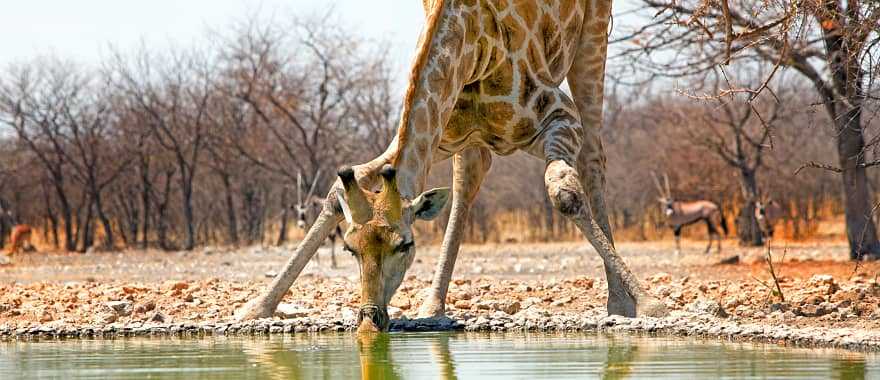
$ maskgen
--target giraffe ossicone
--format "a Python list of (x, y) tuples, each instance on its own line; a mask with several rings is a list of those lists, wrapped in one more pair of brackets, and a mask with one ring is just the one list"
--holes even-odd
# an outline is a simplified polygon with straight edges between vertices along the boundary
[[(362, 308), (359, 329), (367, 331), (387, 329), (387, 315), (382, 314), (413, 259), (414, 249), (411, 227), (415, 220), (436, 216), (450, 192), (441, 190), (422, 192), (432, 163), (453, 157), (453, 181), (450, 217), (432, 285), (420, 310), (420, 316), (437, 316), (444, 313), (446, 294), (469, 210), (495, 153), (504, 156), (520, 149), (546, 162), (545, 184), (554, 206), (575, 223), (602, 258), (608, 283), (608, 313), (628, 316), (665, 314), (664, 304), (646, 296), (614, 247), (604, 199), (605, 157), (599, 133), (602, 121), (603, 83), (611, 0), (424, 0), (427, 19), (414, 60), (396, 137), (382, 156), (342, 172), (319, 219), (285, 267), (262, 296), (244, 308), (241, 318), (269, 317), (314, 250), (314, 239), (322, 238), (341, 218), (351, 219), (344, 240), (348, 250), (355, 253), (361, 273)], [(566, 78), (572, 91), (573, 99), (559, 88)], [(382, 192), (364, 191), (371, 189), (382, 181)]]

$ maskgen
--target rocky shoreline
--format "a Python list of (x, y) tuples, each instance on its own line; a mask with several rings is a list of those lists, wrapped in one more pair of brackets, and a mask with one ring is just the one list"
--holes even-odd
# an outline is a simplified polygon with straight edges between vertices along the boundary
[[(438, 319), (410, 319), (403, 317), (392, 321), (391, 331), (457, 331), (507, 333), (537, 333), (569, 332), (660, 335), (671, 336), (692, 336), (740, 341), (778, 344), (802, 347), (833, 348), (867, 352), (880, 352), (880, 332), (851, 328), (795, 327), (754, 323), (740, 323), (706, 315), (676, 311), (666, 318), (628, 318), (617, 316), (602, 316), (571, 313), (552, 314), (535, 312), (512, 315), (497, 311), (492, 313), (475, 314), (452, 312), (450, 317)], [(355, 319), (330, 319), (302, 317), (289, 319), (265, 319), (245, 322), (163, 323), (141, 323), (80, 326), (43, 324), (16, 328), (0, 325), (0, 341), (26, 341), (56, 339), (112, 339), (142, 337), (165, 338), (169, 337), (196, 338), (211, 336), (257, 336), (273, 334), (298, 334), (352, 332), (355, 327)]]
[[(790, 250), (785, 261), (777, 265), (778, 283), (772, 282), (760, 252), (742, 251), (743, 260), (731, 266), (709, 262), (704, 255), (684, 256), (658, 270), (657, 258), (638, 253), (656, 248), (653, 243), (630, 246), (630, 262), (640, 265), (645, 292), (665, 303), (671, 314), (668, 318), (626, 318), (605, 316), (607, 285), (600, 274), (564, 275), (560, 268), (578, 263), (577, 272), (601, 271), (601, 265), (587, 266), (582, 253), (559, 245), (516, 247), (501, 252), (480, 246), (489, 260), (477, 263), (482, 271), (459, 274), (452, 282), (446, 300), (447, 320), (416, 319), (431, 274), (433, 250), (427, 250), (387, 307), (396, 331), (586, 332), (699, 336), (729, 340), (765, 342), (801, 346), (832, 347), (863, 351), (880, 351), (880, 262), (853, 263), (828, 260), (833, 250), (823, 246), (821, 250), (806, 247)], [(206, 255), (121, 253), (92, 256), (65, 256), (27, 257), (34, 262), (0, 268), (0, 341), (77, 338), (112, 339), (123, 337), (186, 337), (345, 332), (353, 329), (359, 303), (357, 270), (353, 265), (324, 273), (320, 266), (312, 265), (286, 294), (273, 319), (234, 324), (234, 313), (260, 293), (274, 273), (264, 273), (265, 268), (277, 268), (287, 256), (245, 251)], [(540, 266), (516, 266), (528, 260), (541, 260)], [(516, 262), (507, 273), (501, 270), (512, 256)], [(534, 268), (536, 273), (522, 274), (526, 268)]]

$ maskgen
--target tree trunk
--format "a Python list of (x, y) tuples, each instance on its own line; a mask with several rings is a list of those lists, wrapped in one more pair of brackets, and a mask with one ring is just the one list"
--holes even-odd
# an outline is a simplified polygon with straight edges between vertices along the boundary
[(845, 198), (845, 212), (847, 236), (850, 248), (850, 258), (856, 260), (866, 255), (876, 258), (880, 257), (880, 246), (878, 242), (876, 228), (871, 216), (872, 204), (871, 196), (867, 184), (866, 169), (859, 166), (865, 163), (864, 146), (864, 137), (860, 122), (860, 110), (857, 109), (838, 118), (838, 150), (840, 166), (844, 169), (842, 176), (843, 191)]
[(77, 241), (77, 237), (74, 231), (74, 227), (72, 211), (70, 204), (62, 187), (62, 185), (56, 182), (54, 186), (61, 208), (61, 215), (64, 223), (65, 241), (65, 251), (72, 252), (76, 250)]
[(112, 249), (114, 244), (114, 238), (113, 234), (112, 225), (109, 219), (103, 209), (103, 206), (100, 194), (100, 191), (96, 189), (94, 192), (94, 205), (99, 219), (102, 224), (104, 233), (104, 245), (103, 243), (105, 249)]
[(171, 188), (171, 178), (172, 174), (168, 174), (166, 177), (165, 185), (161, 202), (157, 202), (157, 237), (160, 248), (167, 251), (171, 249), (170, 245), (168, 244), (167, 227), (168, 229), (167, 216), (167, 211)]
[(252, 244), (256, 241), (258, 230), (257, 200), (257, 196), (254, 189), (249, 186), (243, 191), (242, 198), (243, 208), (245, 215), (244, 217), (245, 221), (245, 233), (248, 244)]
[[(852, 46), (836, 27), (823, 29), (824, 39), (834, 92), (825, 96), (826, 106), (835, 125), (837, 135), (839, 164), (843, 171), (842, 178), (845, 203), (845, 214), (847, 229), (847, 236), (850, 247), (850, 259), (857, 260), (866, 255), (875, 258), (880, 258), (880, 243), (878, 243), (876, 228), (871, 215), (872, 203), (866, 176), (866, 169), (860, 166), (865, 163), (865, 144), (861, 119), (862, 101), (864, 97), (862, 82), (864, 77), (859, 56), (858, 46)], [(836, 10), (834, 6), (835, 2), (823, 3), (833, 15)]]
[(287, 203), (287, 193), (286, 189), (282, 188), (281, 193), (281, 206), (282, 210), (281, 217), (281, 222), (279, 230), (279, 235), (276, 244), (278, 246), (280, 246), (287, 242), (288, 222), (289, 214), (288, 216), (289, 207)]
[(164, 208), (160, 208), (157, 212), (157, 238), (159, 247), (163, 250), (168, 251), (172, 249), (168, 243), (167, 230), (166, 213), (164, 212)]
[(235, 246), (239, 245), (237, 218), (235, 210), (235, 205), (232, 192), (232, 188), (229, 174), (221, 174), (222, 181), (224, 186), (225, 194), (225, 199), (227, 215), (227, 229), (228, 239), (231, 244)]
[(46, 217), (49, 221), (52, 237), (53, 244), (56, 249), (60, 246), (58, 230), (58, 219), (55, 213), (50, 204), (49, 192), (44, 192), (45, 196), (46, 208)]
[(192, 203), (192, 185), (190, 180), (189, 183), (183, 183), (182, 196), (182, 203), (184, 215), (184, 220), (186, 231), (185, 242), (183, 250), (189, 251), (193, 249), (195, 245), (195, 226), (194, 213)]
[(141, 188), (142, 218), (143, 216), (142, 223), (140, 248), (144, 250), (148, 249), (148, 240), (150, 229), (151, 207), (151, 197), (152, 185), (149, 174), (149, 163), (148, 159), (142, 156), (140, 166)]
[(737, 219), (737, 233), (740, 246), (761, 246), (764, 244), (762, 234), (755, 214), (755, 210), (758, 194), (756, 172), (747, 168), (740, 167), (741, 184), (745, 190), (746, 202), (740, 210)]
[(86, 213), (82, 223), (83, 227), (80, 229), (83, 231), (82, 238), (82, 245), (79, 252), (84, 253), (92, 246), (94, 241), (93, 224), (93, 212), (92, 201), (90, 197), (86, 204)]
[(6, 239), (7, 235), (10, 234), (10, 228), (7, 227), (8, 222), (7, 224), (6, 220), (5, 215), (0, 215), (0, 249), (3, 249), (5, 247)]
[(120, 232), (126, 246), (133, 247), (138, 243), (138, 232), (140, 228), (139, 224), (141, 220), (138, 209), (136, 192), (129, 188), (130, 189), (122, 194), (117, 195), (118, 208), (121, 209), (123, 216), (125, 219), (124, 223), (125, 227), (122, 227), (122, 222), (120, 222)]

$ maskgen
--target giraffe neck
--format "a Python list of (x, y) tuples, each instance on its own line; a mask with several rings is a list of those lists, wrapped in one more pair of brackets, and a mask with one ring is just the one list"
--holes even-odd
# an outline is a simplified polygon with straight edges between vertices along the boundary
[(467, 17), (474, 17), (472, 11), (458, 5), (459, 0), (434, 0), (425, 28), (420, 39), (418, 51), (414, 60), (401, 115), (397, 138), (397, 149), (391, 161), (397, 169), (397, 182), (402, 198), (412, 199), (423, 190), (432, 159), (432, 153), (440, 144), (443, 129), (449, 118), (464, 83), (473, 76), (476, 63), (476, 49), (469, 49), (465, 46), (477, 31), (465, 29), (466, 22), (460, 22)]

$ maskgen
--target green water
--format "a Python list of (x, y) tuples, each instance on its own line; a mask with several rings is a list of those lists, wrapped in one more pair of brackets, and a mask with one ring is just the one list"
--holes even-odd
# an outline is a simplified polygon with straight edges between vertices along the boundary
[(83, 340), (26, 342), (0, 342), (0, 379), (142, 379), (146, 378), (175, 379), (219, 378), (224, 379), (470, 379), (604, 378), (609, 379), (640, 378), (690, 379), (695, 378), (805, 378), (814, 379), (837, 378), (847, 379), (880, 378), (880, 355), (830, 350), (785, 348), (780, 346), (722, 342), (712, 340), (583, 334), (481, 334), (459, 333), (393, 333), (365, 339), (349, 334), (332, 334), (246, 338)]

